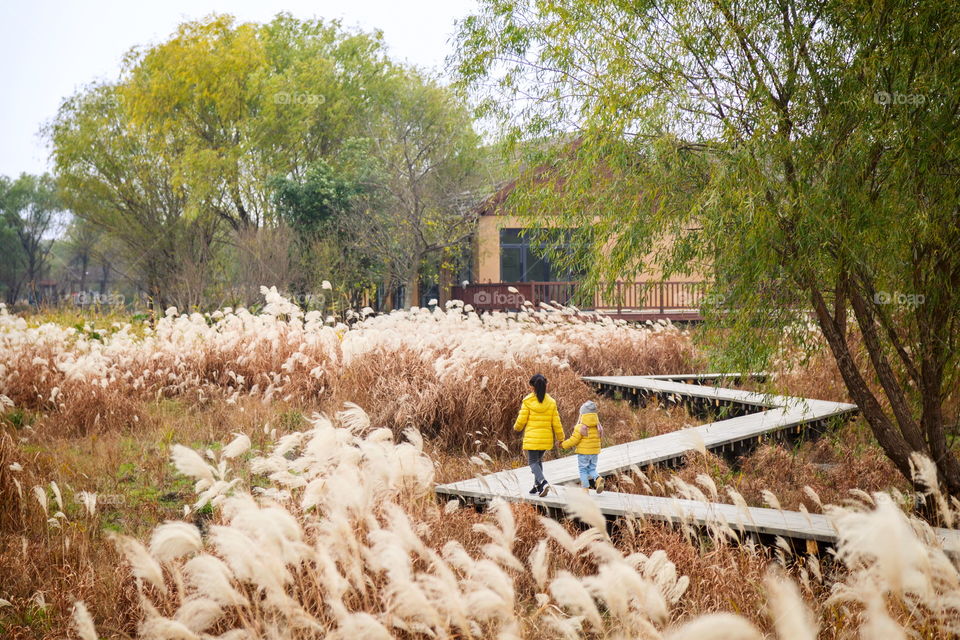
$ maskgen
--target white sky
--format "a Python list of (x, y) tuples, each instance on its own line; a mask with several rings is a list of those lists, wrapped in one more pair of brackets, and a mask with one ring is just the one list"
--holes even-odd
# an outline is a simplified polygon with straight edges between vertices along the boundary
[(39, 134), (40, 127), (54, 117), (61, 101), (92, 81), (116, 79), (123, 56), (131, 47), (164, 41), (182, 21), (199, 19), (213, 12), (234, 14), (240, 21), (267, 21), (281, 11), (302, 18), (342, 19), (345, 26), (368, 30), (381, 29), (393, 58), (442, 71), (445, 57), (451, 52), (455, 20), (465, 18), (475, 7), (475, 0), (231, 0), (0, 0), (0, 60), (4, 63), (0, 79), (0, 175), (15, 177), (22, 172), (41, 173), (49, 169), (47, 144)]

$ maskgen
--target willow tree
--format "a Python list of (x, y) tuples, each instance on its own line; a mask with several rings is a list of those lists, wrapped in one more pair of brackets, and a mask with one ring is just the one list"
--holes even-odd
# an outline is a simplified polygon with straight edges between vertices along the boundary
[[(151, 151), (153, 143), (149, 135), (132, 126), (117, 88), (111, 84), (92, 87), (65, 101), (47, 131), (53, 146), (53, 160), (61, 199), (74, 215), (116, 240), (123, 251), (129, 278), (150, 296), (151, 304), (161, 311), (172, 303), (184, 308), (201, 303), (203, 268), (210, 260), (216, 232), (216, 220), (189, 210), (187, 190), (177, 184), (176, 171), (165, 158)], [(173, 137), (167, 137), (166, 142), (173, 150), (179, 145)]]
[(640, 257), (652, 253), (668, 277), (692, 268), (709, 273), (714, 287), (708, 316), (734, 330), (725, 351), (744, 367), (764, 367), (789, 335), (801, 341), (806, 333), (787, 329), (814, 320), (834, 357), (848, 390), (886, 453), (905, 476), (911, 477), (911, 453), (920, 452), (935, 461), (941, 482), (953, 495), (960, 495), (960, 465), (956, 456), (958, 323), (960, 312), (960, 134), (960, 15), (941, 3), (831, 0), (630, 0), (482, 0), (479, 12), (461, 23), (455, 61), (461, 80), (478, 95), (480, 114), (499, 124), (506, 139), (530, 150), (526, 171), (509, 203), (521, 213), (555, 212), (554, 223), (583, 229), (567, 260), (588, 268), (590, 284), (621, 279), (649, 266)]

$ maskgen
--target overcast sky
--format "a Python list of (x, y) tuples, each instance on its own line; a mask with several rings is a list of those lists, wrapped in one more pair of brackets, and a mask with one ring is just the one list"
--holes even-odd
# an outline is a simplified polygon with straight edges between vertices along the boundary
[(420, 66), (442, 70), (444, 58), (450, 53), (455, 20), (465, 18), (475, 6), (475, 0), (114, 0), (0, 0), (0, 60), (4, 62), (0, 99), (0, 175), (15, 176), (22, 172), (39, 173), (49, 169), (48, 149), (38, 130), (54, 116), (61, 100), (92, 81), (116, 79), (123, 54), (134, 46), (164, 41), (182, 21), (198, 19), (215, 12), (232, 14), (242, 21), (267, 21), (280, 11), (303, 17), (341, 18), (346, 26), (358, 26), (366, 30), (381, 29), (392, 56)]

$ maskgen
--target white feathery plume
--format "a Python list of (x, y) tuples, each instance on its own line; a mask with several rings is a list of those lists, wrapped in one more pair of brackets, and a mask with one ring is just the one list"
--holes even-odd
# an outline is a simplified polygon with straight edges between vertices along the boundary
[(371, 424), (368, 414), (359, 406), (351, 402), (345, 402), (345, 408), (336, 414), (337, 418), (343, 426), (355, 433), (361, 433), (370, 428)]
[(193, 449), (177, 444), (172, 447), (171, 452), (171, 457), (177, 471), (184, 475), (200, 480), (205, 481), (211, 484), (215, 481), (214, 468), (210, 465)]
[(890, 615), (885, 605), (883, 597), (876, 590), (871, 590), (866, 597), (866, 610), (864, 614), (864, 622), (860, 629), (860, 637), (866, 639), (881, 638), (885, 640), (907, 640), (908, 636), (906, 630), (896, 621)]
[(718, 490), (716, 484), (710, 476), (706, 474), (701, 473), (696, 476), (696, 482), (707, 490), (713, 502), (718, 501)]
[(164, 579), (162, 568), (141, 543), (130, 537), (118, 534), (111, 534), (111, 537), (131, 564), (134, 576), (151, 584), (162, 593), (166, 593), (167, 589)]
[(300, 506), (301, 510), (305, 512), (318, 505), (321, 501), (326, 490), (327, 482), (326, 478), (320, 477), (309, 482), (302, 493)]
[(168, 521), (154, 528), (149, 545), (150, 552), (160, 563), (167, 563), (186, 555), (197, 552), (202, 548), (202, 542), (199, 530), (192, 524), (180, 521)]
[(260, 546), (247, 534), (231, 526), (214, 525), (210, 528), (209, 539), (222, 556), (238, 580), (251, 582), (267, 591), (276, 592), (282, 591), (284, 583), (289, 579), (289, 573), (278, 559), (269, 559), (264, 557)]
[(414, 446), (417, 451), (422, 452), (423, 450), (424, 441), (422, 435), (419, 430), (414, 427), (409, 427), (404, 429), (403, 433), (409, 443)]
[(461, 506), (461, 501), (455, 498), (446, 502), (443, 509), (444, 514), (448, 515), (458, 511)]
[(939, 481), (937, 469), (935, 463), (928, 457), (919, 452), (912, 452), (909, 458), (909, 462), (913, 478), (924, 486), (924, 495), (932, 495), (940, 492), (939, 487)]
[(549, 550), (547, 540), (541, 540), (530, 554), (529, 562), (532, 575), (538, 588), (544, 591), (549, 577)]
[(50, 486), (54, 496), (55, 501), (57, 504), (60, 511), (64, 509), (62, 496), (59, 487), (55, 481), (51, 481)]
[(236, 458), (246, 452), (251, 446), (251, 439), (245, 434), (239, 433), (235, 433), (235, 439), (222, 449), (222, 457), (228, 459)]
[(687, 428), (680, 431), (682, 443), (691, 450), (696, 451), (703, 455), (707, 453), (704, 439), (700, 432), (693, 428)]
[(806, 485), (803, 488), (804, 493), (809, 497), (812, 502), (822, 509), (823, 505), (819, 496), (810, 486)]
[(187, 582), (199, 593), (225, 606), (246, 605), (248, 600), (232, 585), (233, 575), (228, 566), (220, 559), (212, 555), (205, 554), (192, 557), (183, 567)]
[(174, 620), (182, 624), (192, 632), (201, 633), (213, 626), (223, 615), (223, 608), (218, 602), (212, 599), (201, 597), (192, 597), (184, 600), (174, 615)]
[(99, 637), (96, 631), (94, 623), (84, 602), (80, 601), (75, 601), (72, 613), (72, 621), (73, 627), (79, 637), (83, 640), (98, 640)]
[(257, 640), (257, 636), (254, 635), (253, 632), (245, 629), (233, 629), (220, 635), (209, 638), (208, 640)]
[(549, 537), (554, 539), (563, 548), (571, 554), (577, 554), (577, 545), (573, 537), (566, 531), (561, 524), (551, 518), (540, 516), (540, 521), (547, 533)]
[(80, 491), (77, 495), (83, 504), (88, 516), (92, 516), (95, 514), (98, 497), (96, 493), (84, 491)]
[(575, 615), (583, 615), (598, 632), (603, 628), (602, 620), (592, 596), (580, 581), (568, 571), (560, 570), (550, 584), (549, 591), (556, 601), (562, 606), (573, 611)]
[(140, 625), (139, 632), (139, 636), (145, 640), (200, 640), (200, 637), (181, 622), (158, 616), (148, 618)]
[(876, 498), (876, 508), (871, 511), (858, 511), (829, 506), (825, 508), (838, 534), (837, 557), (852, 570), (867, 565), (883, 586), (898, 595), (908, 592), (926, 596), (932, 588), (928, 576), (932, 567), (944, 562), (949, 563), (941, 551), (926, 546), (918, 537), (905, 516), (888, 496), (877, 493)]
[(582, 636), (582, 629), (583, 616), (568, 617), (562, 616), (553, 611), (549, 611), (543, 618), (546, 623), (547, 627), (552, 629), (556, 633), (556, 637), (566, 640), (581, 640)]
[(339, 625), (337, 629), (330, 637), (335, 639), (352, 640), (359, 638), (374, 640), (391, 640), (395, 637), (373, 616), (365, 612), (352, 612), (339, 621)]
[(473, 525), (473, 530), (485, 534), (496, 544), (508, 549), (512, 549), (516, 531), (515, 521), (511, 507), (503, 500), (498, 498), (493, 501), (491, 506), (499, 526), (495, 526), (489, 523), (480, 523)]
[(48, 497), (46, 491), (44, 487), (38, 485), (33, 487), (33, 492), (38, 502), (42, 508), (45, 516), (48, 514)]
[(596, 503), (587, 493), (576, 490), (569, 490), (565, 492), (566, 501), (565, 510), (566, 510), (584, 523), (593, 528), (605, 538), (607, 536), (606, 525), (606, 520)]
[(819, 628), (812, 613), (804, 601), (795, 583), (791, 580), (772, 570), (767, 573), (765, 581), (768, 596), (767, 605), (768, 614), (773, 623), (779, 638), (794, 640), (817, 640)]
[(667, 634), (667, 640), (763, 640), (764, 636), (754, 625), (741, 616), (729, 613), (714, 613), (700, 616)]
[(761, 490), (761, 495), (764, 501), (770, 508), (778, 510), (782, 510), (780, 503), (775, 494), (767, 489)]

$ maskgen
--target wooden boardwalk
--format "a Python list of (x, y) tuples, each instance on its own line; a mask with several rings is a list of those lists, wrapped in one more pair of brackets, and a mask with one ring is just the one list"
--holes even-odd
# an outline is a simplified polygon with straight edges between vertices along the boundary
[[(722, 453), (738, 453), (766, 438), (796, 437), (811, 429), (819, 431), (832, 421), (849, 417), (858, 409), (855, 405), (817, 400), (755, 393), (743, 390), (682, 383), (681, 378), (715, 382), (725, 378), (740, 378), (737, 374), (698, 374), (689, 376), (625, 376), (584, 378), (602, 392), (619, 394), (634, 401), (643, 402), (654, 396), (663, 402), (683, 404), (695, 412), (726, 411), (738, 414), (733, 417), (661, 435), (604, 448), (598, 460), (598, 474), (606, 476), (650, 465), (678, 465), (694, 450), (707, 450)], [(677, 499), (607, 491), (590, 495), (604, 514), (611, 518), (627, 516), (707, 527), (727, 527), (741, 535), (778, 536), (795, 543), (807, 541), (834, 545), (838, 536), (828, 518), (823, 515)], [(560, 514), (566, 505), (565, 492), (581, 490), (563, 485), (580, 483), (575, 454), (544, 461), (544, 475), (553, 486), (547, 497), (532, 496), (527, 492), (533, 484), (533, 477), (527, 466), (437, 486), (436, 494), (477, 504), (497, 498), (534, 503)], [(948, 548), (960, 550), (960, 533), (950, 530), (937, 530), (937, 535)]]

